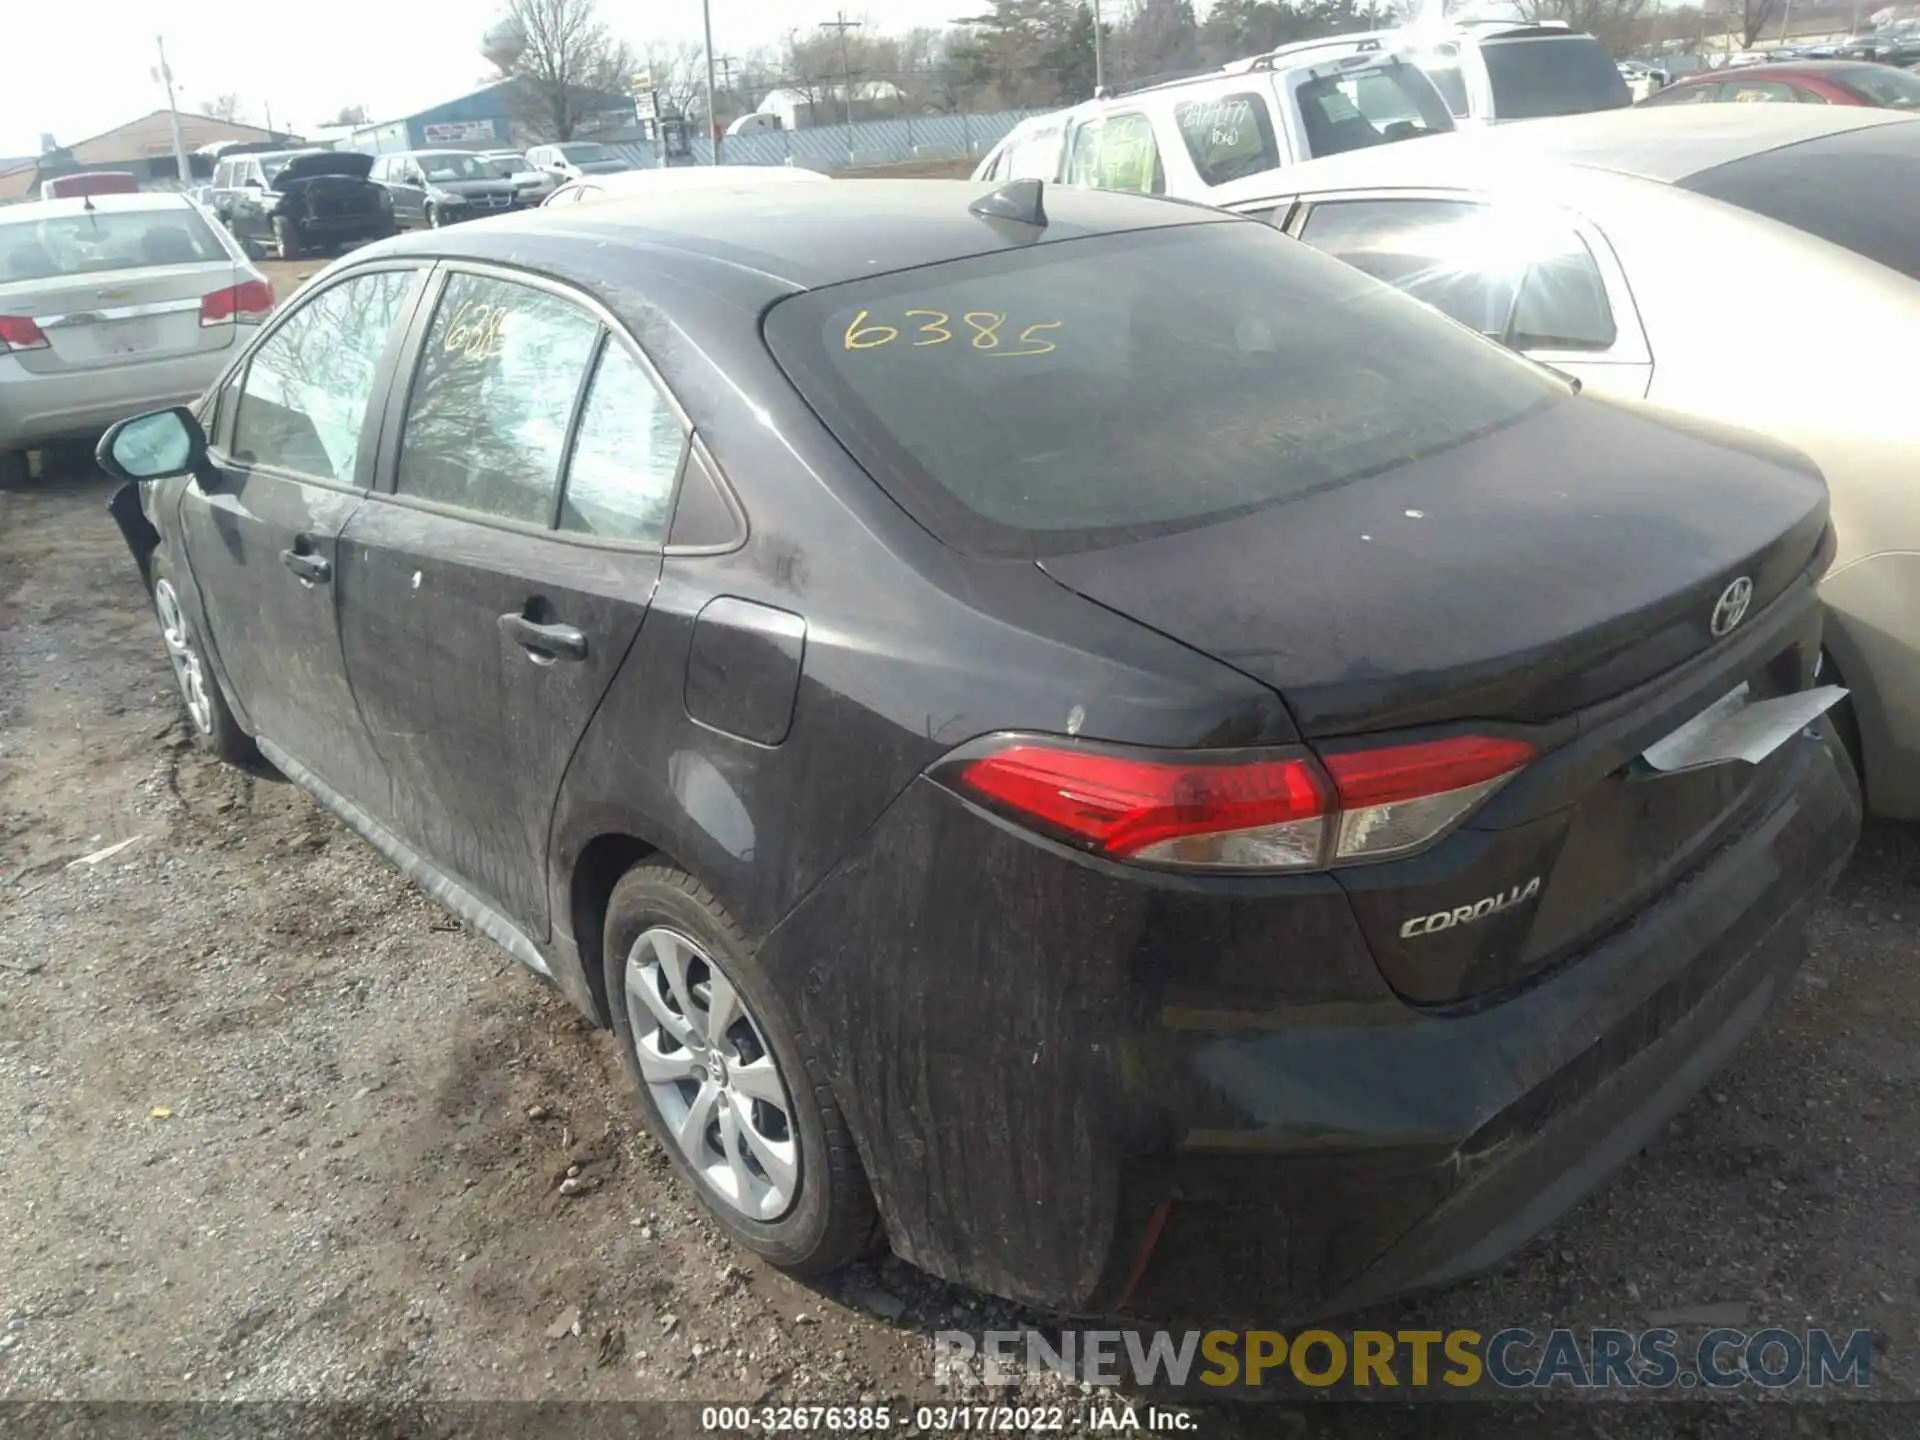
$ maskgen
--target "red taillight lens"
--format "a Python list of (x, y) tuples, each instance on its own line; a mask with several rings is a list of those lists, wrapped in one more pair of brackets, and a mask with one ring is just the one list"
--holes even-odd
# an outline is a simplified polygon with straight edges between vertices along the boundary
[(945, 779), (973, 798), (1012, 818), (1111, 858), (1193, 868), (1248, 870), (1300, 870), (1394, 856), (1428, 844), (1463, 817), (1533, 757), (1533, 747), (1518, 741), (1473, 736), (1343, 753), (1321, 762), (1303, 752), (1255, 756), (1134, 753), (1036, 737), (1020, 739), (945, 768)]
[(274, 303), (274, 295), (270, 284), (263, 280), (254, 280), (205, 295), (201, 302), (200, 325), (205, 326), (229, 323), (260, 323), (271, 313)]
[(34, 319), (27, 317), (0, 315), (0, 351), (13, 351), (34, 350), (48, 348), (49, 341)]

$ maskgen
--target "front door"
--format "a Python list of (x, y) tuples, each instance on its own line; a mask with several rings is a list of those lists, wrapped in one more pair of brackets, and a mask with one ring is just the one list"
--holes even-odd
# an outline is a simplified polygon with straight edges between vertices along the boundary
[(392, 197), (396, 224), (401, 228), (418, 228), (425, 223), (426, 190), (423, 177), (416, 163), (410, 159), (394, 160), (388, 188)]
[(225, 393), (211, 457), (218, 479), (210, 491), (193, 482), (182, 501), (182, 523), (191, 571), (204, 603), (211, 636), (231, 685), (255, 732), (300, 760), (334, 788), (357, 800), (384, 783), (348, 685), (336, 615), (339, 534), (370, 483), (379, 409), (371, 403), (422, 271), (387, 267), (349, 275), (291, 303)]
[(552, 808), (574, 747), (638, 633), (661, 568), (660, 546), (686, 442), (683, 424), (636, 351), (584, 302), (564, 292), (477, 268), (450, 268), (430, 314), (417, 323), (410, 391), (394, 394), (383, 451), (381, 489), (349, 520), (343, 543), (342, 621), (348, 673), (393, 782), (386, 818), (407, 842), (538, 940), (548, 934), (547, 848)]

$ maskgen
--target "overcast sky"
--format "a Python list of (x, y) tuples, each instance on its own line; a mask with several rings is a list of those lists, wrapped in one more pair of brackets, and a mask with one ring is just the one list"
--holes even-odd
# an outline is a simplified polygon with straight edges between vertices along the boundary
[[(12, 61), (0, 90), (0, 156), (36, 154), (44, 131), (67, 145), (164, 106), (164, 94), (153, 78), (155, 33), (163, 35), (183, 112), (225, 93), (239, 94), (250, 121), (262, 124), (269, 104), (276, 127), (297, 130), (323, 123), (347, 105), (365, 104), (377, 120), (402, 115), (469, 92), (489, 70), (478, 50), (481, 35), (502, 10), (497, 0), (291, 0), (0, 0), (0, 46)], [(789, 29), (832, 17), (838, 6), (887, 30), (949, 21), (985, 8), (980, 0), (713, 0), (714, 48), (725, 56), (778, 40)], [(702, 29), (699, 0), (600, 0), (600, 13), (611, 28), (640, 48), (652, 40), (699, 40)]]

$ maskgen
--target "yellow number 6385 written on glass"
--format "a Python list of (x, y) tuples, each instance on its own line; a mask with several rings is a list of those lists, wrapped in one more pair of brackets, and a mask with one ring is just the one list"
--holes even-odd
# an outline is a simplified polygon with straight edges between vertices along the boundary
[(863, 309), (855, 315), (844, 333), (844, 349), (852, 351), (882, 348), (904, 339), (909, 348), (925, 348), (957, 341), (993, 359), (1048, 354), (1059, 348), (1045, 333), (1060, 329), (1065, 322), (1057, 320), (1027, 324), (1015, 339), (1008, 340), (1004, 334), (1009, 318), (1005, 312), (974, 310), (961, 313), (957, 331), (952, 313), (930, 309), (908, 309), (901, 313), (902, 326), (872, 321), (871, 312)]

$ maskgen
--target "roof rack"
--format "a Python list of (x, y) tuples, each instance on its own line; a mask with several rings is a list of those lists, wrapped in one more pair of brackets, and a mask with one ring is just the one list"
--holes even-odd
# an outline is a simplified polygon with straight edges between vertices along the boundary
[(1387, 51), (1389, 47), (1382, 36), (1371, 34), (1363, 36), (1329, 37), (1321, 40), (1298, 42), (1252, 58), (1244, 67), (1246, 72), (1269, 71), (1287, 67), (1315, 51), (1338, 50), (1346, 54), (1375, 54)]
[(1222, 66), (1206, 66), (1184, 70), (1158, 73), (1118, 86), (1108, 86), (1102, 94), (1096, 98), (1109, 99), (1225, 73)]

